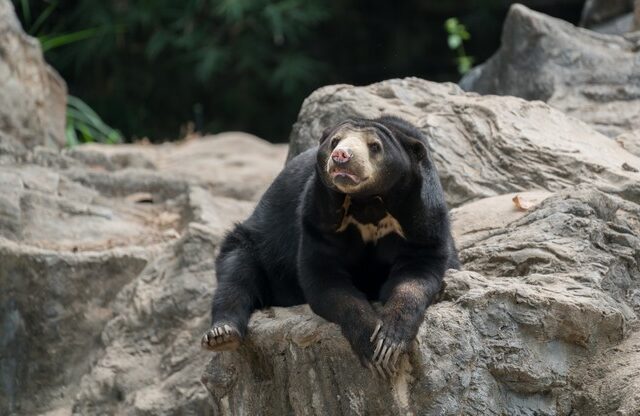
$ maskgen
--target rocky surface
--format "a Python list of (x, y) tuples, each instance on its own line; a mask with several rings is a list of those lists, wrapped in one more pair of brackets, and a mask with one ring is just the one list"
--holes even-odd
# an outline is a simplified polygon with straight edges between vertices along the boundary
[(589, 29), (600, 33), (612, 35), (625, 35), (629, 34), (630, 38), (632, 35), (628, 33), (638, 29), (634, 29), (634, 17), (632, 13), (628, 13), (621, 16), (612, 19), (603, 23), (590, 27)]
[[(637, 358), (637, 345), (620, 344), (640, 311), (640, 270), (636, 262), (640, 243), (638, 223), (630, 225), (629, 220), (640, 213), (636, 204), (585, 187), (560, 192), (541, 203), (538, 208), (503, 226), (497, 224), (492, 233), (460, 248), (467, 271), (448, 273), (444, 300), (428, 309), (416, 343), (397, 378), (390, 382), (378, 379), (359, 366), (337, 327), (313, 315), (306, 307), (273, 310), (256, 314), (250, 325), (251, 342), (238, 352), (215, 354), (202, 379), (215, 398), (215, 414), (290, 414), (309, 415), (332, 414), (468, 414), (589, 415), (593, 406), (619, 407), (579, 375), (600, 365), (600, 374), (609, 378), (607, 388), (624, 387), (626, 394), (615, 394), (631, 415), (640, 410), (637, 391), (633, 391), (640, 373), (637, 365), (625, 368), (625, 375), (617, 373), (622, 365)], [(619, 346), (614, 366), (600, 356)]]
[[(417, 124), (427, 135), (451, 205), (454, 229), (465, 271), (449, 271), (443, 300), (429, 308), (412, 351), (404, 358), (399, 376), (389, 382), (375, 377), (361, 367), (336, 326), (312, 314), (307, 306), (268, 309), (253, 315), (247, 342), (237, 352), (213, 353), (200, 351), (199, 338), (208, 325), (209, 300), (215, 284), (214, 255), (227, 228), (246, 217), (285, 161), (287, 147), (267, 143), (244, 133), (229, 133), (162, 145), (83, 146), (59, 151), (45, 131), (1, 127), (0, 132), (0, 414), (61, 416), (102, 414), (135, 415), (385, 415), (389, 414), (632, 415), (640, 414), (640, 150), (633, 130), (613, 140), (546, 104), (514, 98), (464, 93), (459, 87), (411, 78), (358, 87), (343, 85), (321, 88), (306, 100), (291, 136), (290, 157), (313, 145), (324, 128), (348, 116), (400, 115)], [(0, 22), (11, 21), (9, 3), (0, 1)], [(3, 86), (0, 103), (23, 91)], [(44, 95), (44, 86), (20, 102), (29, 103)], [(6, 46), (14, 32), (0, 32), (0, 49)], [(30, 115), (38, 127), (41, 120), (35, 111)], [(16, 73), (7, 85), (19, 85)]]
[(56, 72), (44, 61), (38, 41), (24, 33), (14, 12), (12, 2), (8, 0), (0, 0), (0, 7), (0, 78), (0, 135), (8, 135), (30, 145), (41, 145), (53, 147), (59, 147), (65, 144), (66, 85)]
[(589, 28), (612, 20), (621, 16), (629, 13), (633, 10), (634, 4), (634, 0), (586, 0), (582, 12), (580, 25)]
[(640, 130), (640, 44), (637, 36), (631, 35), (626, 37), (601, 34), (575, 27), (569, 23), (532, 11), (521, 5), (513, 5), (504, 24), (500, 49), (487, 62), (472, 70), (460, 83), (465, 90), (486, 94), (511, 95), (531, 100), (541, 100), (571, 116), (583, 120), (602, 133), (610, 137)]
[(160, 146), (126, 145), (114, 147), (94, 145), (58, 152), (39, 147), (30, 149), (13, 140), (0, 139), (0, 249), (0, 315), (2, 323), (0, 362), (0, 414), (35, 414), (57, 409), (63, 414), (109, 414), (126, 411), (141, 414), (206, 414), (209, 407), (206, 392), (197, 380), (208, 356), (198, 350), (197, 335), (207, 327), (209, 298), (214, 286), (213, 262), (216, 245), (232, 223), (248, 215), (257, 196), (275, 176), (285, 160), (286, 147), (271, 145), (247, 134), (231, 133)]
[(306, 99), (291, 134), (289, 158), (314, 145), (324, 129), (345, 117), (355, 116), (374, 117), (387, 113), (399, 115), (419, 126), (430, 139), (434, 158), (450, 205), (454, 207), (471, 200), (513, 192), (535, 189), (557, 191), (573, 184), (591, 183), (597, 186), (614, 181), (638, 181), (640, 177), (634, 170), (640, 170), (640, 158), (586, 125), (540, 102), (531, 102), (512, 97), (481, 96), (465, 93), (454, 84), (439, 84), (414, 78), (385, 81), (365, 87), (338, 85), (321, 88)]

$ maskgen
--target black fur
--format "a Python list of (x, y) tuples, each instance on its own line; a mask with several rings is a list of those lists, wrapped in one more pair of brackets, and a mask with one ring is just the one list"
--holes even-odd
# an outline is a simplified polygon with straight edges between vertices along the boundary
[[(349, 212), (361, 223), (376, 223), (387, 211), (399, 221), (406, 235), (389, 234), (374, 244), (363, 242), (357, 229), (352, 225), (342, 232), (336, 232), (344, 214), (343, 205), (346, 196), (328, 184), (324, 166), (331, 149), (329, 137), (335, 129), (326, 131), (318, 147), (304, 152), (290, 161), (263, 196), (252, 215), (226, 236), (216, 262), (218, 285), (213, 298), (212, 317), (214, 327), (227, 324), (238, 330), (241, 337), (245, 335), (249, 317), (254, 310), (271, 306), (287, 306), (308, 303), (315, 313), (339, 325), (358, 356), (364, 361), (371, 359), (374, 347), (369, 338), (380, 321), (388, 339), (406, 347), (415, 337), (425, 310), (439, 292), (446, 269), (460, 267), (451, 233), (446, 201), (428, 147), (427, 139), (417, 128), (402, 119), (388, 116), (372, 120), (347, 120), (349, 124), (359, 127), (373, 127), (382, 142), (386, 169), (376, 191), (363, 195), (353, 195)], [(381, 301), (384, 305), (380, 313), (372, 308), (370, 301)]]

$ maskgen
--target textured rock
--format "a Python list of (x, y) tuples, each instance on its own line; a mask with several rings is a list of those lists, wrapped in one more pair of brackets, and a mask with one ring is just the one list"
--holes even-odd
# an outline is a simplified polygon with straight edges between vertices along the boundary
[(501, 47), (487, 62), (471, 71), (460, 83), (465, 90), (487, 94), (512, 95), (531, 100), (541, 100), (571, 116), (581, 119), (609, 137), (640, 129), (640, 56), (638, 39), (631, 37), (610, 36), (575, 27), (568, 23), (530, 10), (520, 5), (513, 5), (504, 24)]
[[(536, 192), (522, 192), (491, 197), (468, 203), (460, 207), (451, 210), (450, 215), (453, 222), (453, 232), (457, 247), (464, 247), (472, 245), (475, 241), (503, 228), (508, 224), (526, 215), (528, 209), (532, 209), (553, 193), (538, 191)], [(521, 201), (520, 207), (516, 204), (515, 197)]]
[(637, 156), (640, 156), (640, 131), (635, 131), (630, 133), (626, 133), (616, 137), (616, 141), (624, 148), (631, 153)]
[[(583, 403), (582, 391), (592, 391), (593, 387), (576, 375), (589, 370), (593, 359), (620, 342), (637, 316), (640, 270), (632, 259), (640, 254), (640, 226), (628, 223), (626, 208), (634, 215), (640, 213), (638, 205), (588, 188), (579, 188), (561, 192), (548, 198), (532, 211), (461, 250), (461, 257), (471, 271), (449, 272), (443, 301), (429, 308), (418, 336), (418, 342), (404, 362), (399, 376), (390, 383), (375, 377), (360, 366), (337, 327), (313, 315), (306, 306), (257, 313), (250, 323), (250, 341), (237, 352), (215, 354), (203, 376), (203, 381), (215, 399), (214, 414), (226, 415), (415, 414), (471, 414), (548, 415), (569, 414)], [(623, 387), (628, 395), (618, 394), (632, 414), (640, 410), (640, 393), (616, 373), (619, 364), (609, 365), (602, 360), (601, 373), (612, 378), (609, 385)], [(594, 398), (614, 407), (598, 392), (593, 392)], [(474, 203), (459, 209), (475, 210)], [(615, 240), (617, 244), (605, 245), (605, 240)], [(617, 256), (627, 257), (629, 261), (619, 261)]]
[[(600, 33), (612, 35), (625, 35), (634, 30), (634, 18), (633, 14), (629, 13), (624, 15), (620, 16), (606, 22), (592, 26), (589, 29)], [(634, 36), (630, 34), (629, 36)]]
[(630, 180), (638, 181), (640, 177), (637, 172), (623, 168), (623, 164), (632, 168), (640, 167), (640, 158), (628, 152), (615, 142), (594, 131), (586, 125), (559, 112), (540, 102), (529, 102), (513, 97), (480, 96), (464, 92), (454, 84), (439, 84), (414, 78), (385, 81), (365, 87), (342, 85), (321, 88), (306, 99), (292, 131), (289, 158), (314, 145), (325, 128), (350, 116), (374, 117), (384, 114), (399, 115), (416, 124), (429, 137), (435, 161), (450, 205), (457, 206), (465, 202), (485, 197), (526, 190), (539, 190), (556, 191), (572, 184)]
[(278, 171), (283, 163), (281, 146), (274, 147), (267, 142), (247, 133), (231, 132), (217, 135), (213, 138), (205, 138), (184, 141), (178, 145), (168, 144), (155, 146), (145, 145), (131, 145), (124, 147), (115, 146), (108, 148), (98, 145), (88, 145), (75, 148), (64, 153), (98, 169), (113, 171), (129, 168), (153, 168), (207, 189), (215, 194), (245, 200), (256, 200), (271, 182), (271, 175), (261, 175), (257, 167), (264, 169), (268, 172)]
[[(234, 353), (215, 353), (201, 379), (214, 399), (213, 414), (229, 415), (330, 414), (442, 414), (589, 415), (594, 407), (630, 415), (640, 412), (640, 396), (635, 389), (636, 365), (620, 373), (620, 367), (637, 358), (634, 347), (624, 347), (637, 336), (637, 319), (640, 313), (640, 188), (637, 174), (621, 164), (637, 164), (636, 157), (608, 138), (542, 104), (506, 97), (481, 97), (463, 93), (453, 86), (408, 79), (387, 81), (367, 87), (336, 86), (320, 89), (306, 100), (292, 134), (290, 156), (312, 146), (323, 129), (347, 116), (376, 116), (382, 113), (398, 114), (416, 123), (429, 135), (435, 159), (452, 203), (474, 200), (452, 210), (454, 229), (466, 272), (449, 272), (443, 301), (429, 308), (415, 346), (403, 363), (403, 370), (392, 383), (377, 379), (360, 366), (336, 326), (313, 315), (306, 306), (257, 312), (251, 320), (248, 342)], [(521, 191), (477, 200), (482, 196), (498, 194), (505, 189)], [(600, 356), (612, 352), (616, 359), (608, 361)]]
[[(198, 378), (209, 357), (200, 352), (197, 339), (207, 325), (209, 298), (214, 286), (213, 261), (217, 244), (231, 224), (247, 216), (254, 203), (211, 193), (212, 185), (235, 175), (242, 180), (233, 191), (253, 199), (277, 173), (285, 159), (286, 147), (270, 145), (244, 134), (227, 134), (157, 147), (132, 145), (110, 146), (97, 145), (59, 152), (40, 148), (29, 150), (17, 140), (0, 135), (0, 310), (0, 414), (38, 414), (50, 411), (61, 415), (78, 414), (208, 414), (211, 404)], [(196, 154), (200, 154), (199, 175), (186, 173)], [(225, 178), (207, 178), (207, 172), (225, 171)], [(247, 175), (250, 165), (255, 176)]]
[(634, 0), (586, 0), (582, 12), (580, 25), (585, 27), (589, 27), (609, 21), (615, 18), (628, 13), (632, 11)]
[[(38, 148), (29, 150), (13, 139), (0, 140), (0, 288), (0, 315), (3, 331), (0, 337), (0, 414), (128, 414), (132, 415), (225, 414), (502, 414), (543, 415), (590, 414), (588, 409), (625, 409), (628, 415), (640, 409), (636, 406), (635, 325), (640, 308), (640, 186), (630, 172), (616, 168), (621, 160), (636, 163), (620, 146), (597, 161), (579, 146), (568, 152), (572, 166), (600, 166), (592, 176), (564, 175), (566, 159), (539, 156), (563, 153), (566, 143), (544, 137), (574, 128), (598, 146), (619, 145), (547, 107), (512, 98), (469, 96), (452, 87), (405, 79), (381, 84), (403, 95), (429, 96), (422, 90), (444, 91), (431, 109), (439, 117), (428, 132), (454, 132), (463, 111), (452, 111), (460, 100), (478, 100), (476, 118), (492, 109), (493, 133), (486, 140), (518, 141), (509, 124), (511, 111), (520, 118), (520, 136), (545, 143), (531, 152), (556, 170), (552, 193), (530, 179), (527, 191), (480, 199), (478, 194), (452, 212), (461, 255), (468, 271), (449, 273), (443, 301), (429, 308), (416, 343), (398, 378), (389, 383), (373, 377), (359, 365), (337, 327), (312, 314), (306, 306), (261, 311), (252, 318), (248, 343), (235, 353), (210, 354), (199, 350), (199, 335), (207, 326), (215, 253), (226, 229), (250, 213), (254, 202), (237, 199), (243, 195), (250, 199), (276, 175), (287, 149), (238, 135), (238, 141), (227, 135), (160, 147), (136, 145), (82, 147), (61, 152)], [(485, 160), (505, 146), (477, 153), (478, 162), (496, 182), (507, 183), (515, 174)], [(232, 177), (242, 177), (235, 195), (200, 171), (204, 168)], [(446, 160), (450, 148), (433, 144), (437, 160)], [(531, 129), (538, 110), (547, 116), (533, 133)], [(401, 114), (415, 115), (411, 104), (396, 104)], [(194, 155), (200, 155), (198, 169), (186, 170)], [(572, 134), (557, 134), (573, 144)], [(611, 351), (612, 361), (599, 357)]]
[(66, 105), (66, 85), (56, 72), (44, 61), (38, 40), (28, 36), (24, 33), (16, 16), (10, 0), (0, 0), (0, 82), (0, 131), (19, 140), (29, 148), (38, 145), (53, 147), (62, 147), (65, 141)]
[(576, 392), (577, 411), (586, 415), (590, 414), (605, 415), (611, 414), (632, 416), (638, 414), (640, 407), (640, 367), (640, 331), (635, 330), (630, 337), (621, 343), (604, 351), (599, 357), (595, 357), (583, 371), (577, 373), (574, 378), (578, 380), (583, 388)]

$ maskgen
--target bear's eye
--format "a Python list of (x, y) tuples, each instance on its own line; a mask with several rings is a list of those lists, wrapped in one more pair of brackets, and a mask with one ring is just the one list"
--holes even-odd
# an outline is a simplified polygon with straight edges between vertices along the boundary
[(369, 148), (372, 152), (379, 152), (381, 149), (381, 145), (377, 142), (373, 142), (368, 144)]
[(339, 137), (333, 137), (330, 143), (331, 147), (331, 148), (335, 148), (338, 144), (340, 142), (340, 138)]

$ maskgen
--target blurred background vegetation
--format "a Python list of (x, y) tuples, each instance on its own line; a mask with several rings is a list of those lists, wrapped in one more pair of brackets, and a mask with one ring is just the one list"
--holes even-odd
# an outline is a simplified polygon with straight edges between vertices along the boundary
[[(455, 81), (472, 63), (481, 63), (498, 48), (502, 23), (511, 0), (409, 0), (398, 2), (383, 0), (79, 0), (13, 0), (26, 32), (40, 39), (46, 58), (64, 77), (69, 85), (71, 138), (78, 142), (91, 140), (93, 133), (108, 142), (119, 141), (122, 135), (129, 141), (146, 137), (156, 141), (176, 139), (189, 130), (212, 133), (227, 130), (247, 131), (271, 141), (285, 141), (304, 98), (320, 86), (338, 83), (361, 85), (395, 77), (415, 76), (436, 81)], [(533, 8), (575, 23), (579, 20), (583, 0), (526, 0), (521, 2)]]

